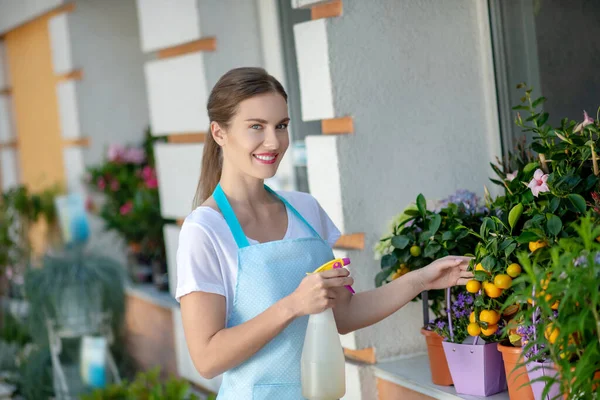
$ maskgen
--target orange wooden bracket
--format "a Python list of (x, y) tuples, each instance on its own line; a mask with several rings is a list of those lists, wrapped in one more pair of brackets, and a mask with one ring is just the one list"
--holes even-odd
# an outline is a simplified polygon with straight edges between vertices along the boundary
[(395, 400), (399, 399), (414, 400), (434, 400), (434, 398), (418, 392), (412, 390), (381, 378), (377, 378), (377, 384), (378, 400)]
[(352, 234), (348, 234), (342, 235), (334, 245), (333, 247), (336, 249), (361, 250), (364, 250), (365, 245), (364, 240), (365, 242), (365, 233), (354, 233)]
[(18, 143), (17, 139), (13, 139), (6, 142), (0, 143), (0, 149), (16, 148), (18, 147)]
[(341, 16), (343, 11), (342, 0), (333, 0), (326, 3), (316, 5), (311, 7), (311, 19), (314, 20), (325, 18), (329, 18)]
[(63, 139), (63, 146), (68, 147), (89, 147), (91, 142), (89, 137), (84, 137), (80, 138), (67, 138)]
[(354, 132), (353, 118), (349, 116), (344, 117), (331, 119), (326, 119), (321, 121), (321, 128), (323, 134), (349, 134)]
[(77, 69), (61, 75), (57, 75), (57, 79), (60, 83), (61, 81), (74, 80), (81, 80), (83, 77), (83, 72), (81, 69)]
[(375, 364), (376, 362), (375, 352), (374, 348), (370, 347), (370, 348), (361, 349), (357, 350), (353, 350), (345, 348), (343, 350), (346, 357), (353, 360), (369, 364)]
[(190, 53), (201, 51), (216, 51), (216, 37), (209, 37), (207, 38), (203, 38), (193, 41), (179, 45), (159, 50), (157, 54), (158, 58), (161, 59), (179, 56)]
[(0, 89), (0, 95), (4, 95), (8, 96), (12, 94), (12, 89), (10, 88), (3, 88), (5, 89)]
[(202, 132), (197, 132), (195, 133), (188, 133), (172, 134), (167, 137), (168, 144), (169, 143), (203, 143), (206, 138), (206, 133)]

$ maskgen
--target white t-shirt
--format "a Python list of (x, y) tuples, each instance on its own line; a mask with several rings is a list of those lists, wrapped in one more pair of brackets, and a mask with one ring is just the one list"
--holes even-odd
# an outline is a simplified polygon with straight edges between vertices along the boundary
[[(176, 298), (179, 302), (181, 297), (195, 291), (209, 292), (225, 296), (227, 304), (227, 316), (232, 305), (237, 276), (237, 254), (238, 248), (231, 232), (221, 213), (209, 207), (201, 206), (188, 215), (183, 223), (179, 237), (179, 245), (177, 253), (177, 279)], [(309, 194), (301, 192), (276, 192), (287, 200), (306, 220), (331, 247), (340, 238), (340, 232), (319, 204), (316, 199)], [(284, 239), (295, 239), (313, 236), (309, 228), (287, 208), (288, 224)], [(258, 243), (248, 238), (250, 245)]]

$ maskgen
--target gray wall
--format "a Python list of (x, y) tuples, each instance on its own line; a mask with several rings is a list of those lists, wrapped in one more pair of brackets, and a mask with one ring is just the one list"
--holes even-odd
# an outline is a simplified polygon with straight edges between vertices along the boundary
[(203, 37), (217, 36), (217, 51), (204, 53), (205, 70), (207, 86), (210, 90), (224, 73), (233, 68), (245, 66), (252, 66), (263, 67), (263, 59), (259, 28), (259, 17), (255, 1), (223, 0), (198, 0), (201, 33)]
[(142, 139), (149, 120), (143, 64), (147, 57), (140, 51), (140, 43), (135, 0), (78, 0), (75, 11), (69, 16), (69, 23), (74, 67), (83, 69), (83, 79), (77, 83), (77, 92), (80, 123), (83, 136), (91, 137), (91, 145), (84, 153), (85, 162), (88, 166), (101, 162), (110, 143), (139, 143)]
[[(479, 0), (456, 0), (445, 2), (430, 0), (399, 1), (391, 0), (372, 2), (349, 0), (344, 2), (343, 16), (330, 20), (327, 27), (336, 116), (353, 115), (356, 134), (337, 141), (346, 232), (366, 232), (366, 251), (351, 255), (355, 267), (351, 270), (359, 281), (373, 287), (375, 274), (380, 270), (378, 262), (373, 260), (372, 247), (386, 229), (389, 220), (422, 193), (429, 199), (440, 199), (460, 188), (468, 189), (481, 194), (490, 174), (489, 162), (494, 154), (500, 154), (495, 94), (491, 64), (491, 50), (486, 2)], [(414, 303), (377, 325), (357, 332), (358, 348), (376, 345), (378, 359), (425, 350), (425, 342), (419, 334), (422, 318), (419, 305)]]
[(28, 21), (62, 4), (64, 0), (0, 0), (0, 34), (4, 33), (19, 26)]

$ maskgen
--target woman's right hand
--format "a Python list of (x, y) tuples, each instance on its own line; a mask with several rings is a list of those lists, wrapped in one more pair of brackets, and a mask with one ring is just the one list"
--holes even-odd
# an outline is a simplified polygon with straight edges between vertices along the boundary
[(335, 306), (336, 299), (338, 298), (340, 289), (346, 290), (345, 285), (353, 285), (354, 281), (347, 269), (343, 268), (339, 268), (309, 275), (304, 278), (296, 290), (289, 296), (293, 307), (297, 316), (320, 313), (327, 309)]

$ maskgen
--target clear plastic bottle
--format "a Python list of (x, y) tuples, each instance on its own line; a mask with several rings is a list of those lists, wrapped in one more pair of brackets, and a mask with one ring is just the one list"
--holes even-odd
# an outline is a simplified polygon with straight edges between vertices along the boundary
[(345, 359), (332, 309), (330, 308), (321, 313), (310, 315), (301, 360), (302, 394), (307, 400), (336, 400), (342, 398), (346, 392), (345, 381)]

